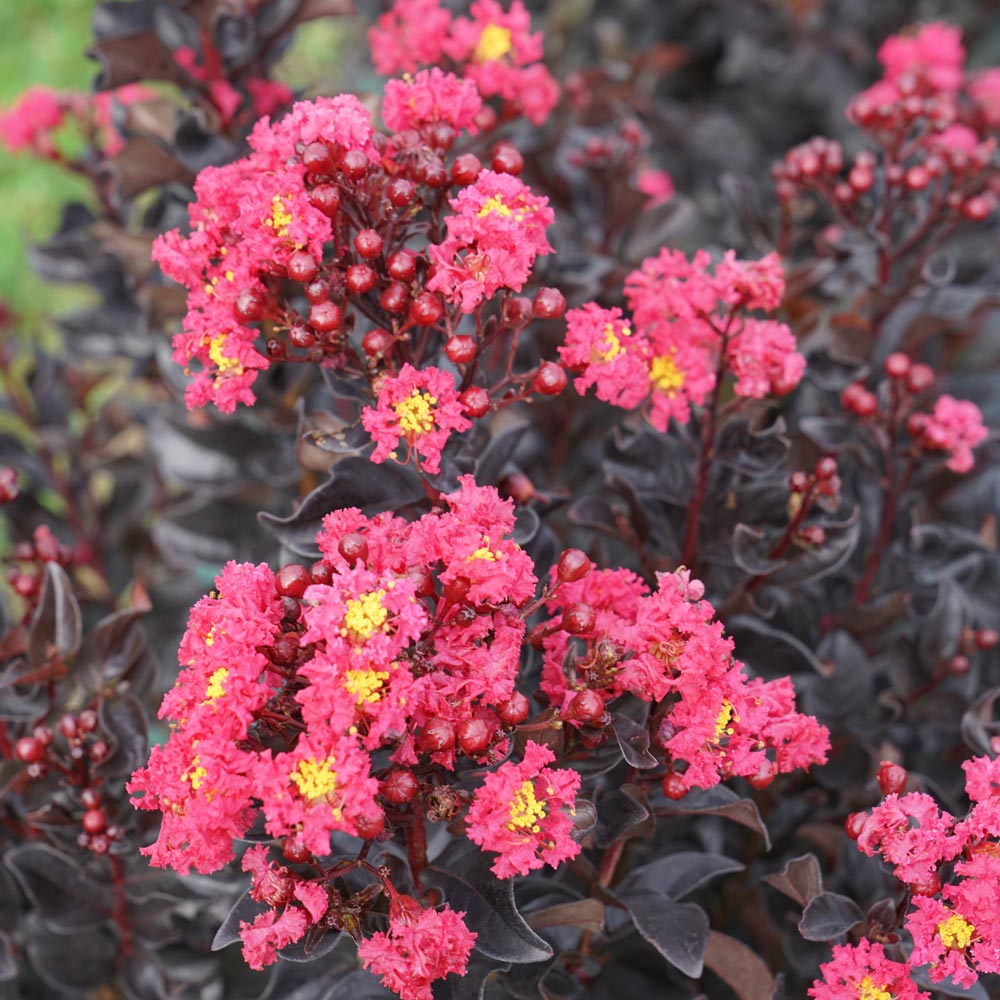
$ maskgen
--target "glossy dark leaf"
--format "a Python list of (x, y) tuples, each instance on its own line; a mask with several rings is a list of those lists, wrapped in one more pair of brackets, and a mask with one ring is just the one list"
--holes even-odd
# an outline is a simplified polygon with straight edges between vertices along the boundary
[(993, 687), (978, 697), (963, 715), (961, 727), (963, 741), (977, 755), (994, 755), (992, 741), (1000, 732), (1000, 721), (996, 717), (996, 703), (1000, 695), (1000, 687)]
[(222, 924), (216, 932), (211, 945), (211, 951), (218, 951), (240, 940), (240, 922), (252, 923), (257, 916), (265, 912), (268, 908), (266, 904), (252, 900), (247, 889), (234, 903)]
[(829, 941), (838, 938), (864, 919), (864, 913), (855, 901), (841, 894), (824, 891), (812, 898), (806, 906), (798, 925), (799, 932), (807, 941)]
[(909, 975), (918, 986), (940, 996), (959, 998), (966, 1000), (995, 1000), (994, 994), (989, 993), (982, 982), (977, 982), (968, 987), (957, 984), (949, 977), (939, 982), (935, 982), (930, 979), (928, 967), (913, 968)]
[(612, 713), (612, 728), (625, 760), (633, 767), (640, 769), (646, 769), (656, 767), (661, 763), (649, 751), (650, 741), (648, 731), (645, 726), (620, 713)]
[(50, 648), (54, 646), (58, 654), (65, 658), (73, 656), (79, 648), (82, 634), (80, 608), (74, 595), (72, 585), (64, 570), (58, 564), (50, 562), (45, 564), (42, 594), (30, 625), (28, 651), (29, 664), (37, 669), (48, 661)]
[(603, 932), (605, 911), (605, 905), (597, 899), (588, 898), (550, 906), (525, 915), (526, 922), (534, 931), (552, 927), (572, 927), (598, 934)]
[(528, 425), (520, 425), (501, 432), (490, 439), (476, 461), (475, 470), (475, 478), (478, 485), (491, 485), (499, 482), (506, 468), (513, 460), (514, 455), (529, 429)]
[(282, 518), (266, 512), (258, 514), (261, 523), (289, 550), (303, 557), (318, 559), (320, 553), (315, 543), (315, 537), (321, 526), (322, 518), (331, 511), (348, 507), (359, 507), (368, 517), (389, 510), (397, 510), (424, 498), (425, 494), (419, 480), (408, 468), (390, 463), (375, 465), (366, 458), (348, 457), (335, 464), (327, 480), (308, 495), (293, 514)]
[(807, 854), (788, 861), (781, 871), (763, 876), (762, 880), (795, 901), (801, 906), (805, 907), (823, 891), (823, 882), (819, 864), (814, 854)]
[(918, 651), (925, 669), (932, 671), (941, 660), (954, 654), (957, 650), (957, 645), (966, 623), (968, 602), (963, 588), (953, 580), (943, 579), (939, 584), (935, 602), (929, 613), (922, 618), (918, 638)]
[(597, 846), (604, 849), (620, 839), (625, 839), (651, 832), (652, 823), (645, 822), (651, 817), (642, 789), (635, 785), (627, 784), (617, 788), (608, 789), (599, 796), (596, 801), (598, 820), (594, 833), (594, 839)]
[(136, 768), (145, 763), (148, 753), (148, 722), (145, 709), (140, 701), (133, 695), (127, 694), (118, 698), (102, 702), (100, 709), (101, 726), (110, 738), (111, 754), (96, 768), (104, 779), (123, 779), (132, 774)]
[(68, 932), (99, 924), (112, 914), (113, 898), (110, 882), (96, 879), (87, 873), (72, 859), (49, 845), (36, 842), (29, 842), (9, 848), (3, 856), (3, 863), (13, 874), (46, 926), (52, 929)]
[(377, 976), (363, 969), (357, 969), (337, 978), (335, 982), (326, 990), (317, 994), (317, 1000), (392, 1000), (396, 995), (382, 986)]
[(741, 798), (729, 788), (720, 785), (708, 790), (694, 790), (677, 802), (668, 801), (665, 805), (659, 807), (659, 812), (696, 815), (713, 815), (720, 816), (754, 831), (764, 838), (766, 847), (770, 849), (770, 837), (756, 804), (750, 799)]
[(144, 631), (138, 623), (147, 614), (147, 610), (122, 610), (105, 617), (85, 634), (75, 661), (75, 668), (93, 687), (113, 687), (127, 681), (131, 689), (141, 694), (152, 679), (156, 662)]
[(631, 887), (654, 889), (678, 900), (703, 885), (720, 876), (745, 870), (745, 866), (734, 859), (723, 855), (693, 851), (677, 851), (635, 868), (623, 880), (620, 891), (624, 892)]
[(689, 903), (678, 903), (663, 893), (650, 889), (634, 889), (620, 897), (626, 905), (640, 934), (659, 951), (667, 961), (686, 975), (697, 979), (701, 974), (709, 937), (709, 923), (707, 915), (699, 906)]
[(515, 905), (511, 880), (500, 880), (488, 869), (493, 859), (475, 845), (455, 843), (450, 851), (425, 871), (423, 877), (426, 882), (442, 890), (451, 908), (467, 912), (465, 921), (470, 930), (478, 935), (475, 947), (476, 952), (497, 962), (525, 963), (542, 961), (552, 956), (552, 948), (529, 927)]
[(777, 993), (777, 984), (771, 972), (759, 955), (744, 943), (728, 935), (712, 930), (709, 935), (708, 945), (705, 954), (705, 966), (717, 975), (730, 986), (739, 1000), (774, 1000)]
[(52, 989), (78, 995), (88, 993), (113, 979), (120, 950), (118, 938), (107, 924), (101, 923), (85, 925), (62, 932), (58, 932), (30, 918), (26, 922), (25, 932), (27, 956), (37, 975)]

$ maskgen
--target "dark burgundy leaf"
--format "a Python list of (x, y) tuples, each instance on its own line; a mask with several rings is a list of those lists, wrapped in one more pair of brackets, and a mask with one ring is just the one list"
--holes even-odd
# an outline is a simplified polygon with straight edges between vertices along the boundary
[(994, 755), (992, 743), (993, 738), (1000, 733), (1000, 721), (996, 720), (995, 706), (1000, 693), (1000, 687), (993, 687), (978, 697), (963, 715), (961, 726), (963, 740), (976, 755)]
[(647, 822), (651, 816), (642, 790), (635, 785), (627, 784), (617, 788), (612, 788), (601, 794), (596, 801), (598, 820), (594, 833), (594, 840), (598, 847), (605, 848), (620, 839), (625, 839), (650, 833), (653, 825)]
[(550, 927), (572, 927), (598, 934), (603, 932), (604, 925), (605, 907), (599, 900), (591, 898), (553, 905), (524, 915), (527, 923), (534, 931)]
[(657, 767), (660, 762), (649, 751), (650, 741), (648, 731), (644, 725), (621, 713), (612, 713), (612, 728), (623, 755), (628, 763), (633, 767), (640, 769)]
[(28, 650), (29, 663), (36, 669), (48, 661), (50, 647), (54, 647), (64, 659), (73, 656), (80, 647), (82, 631), (79, 605), (73, 593), (72, 585), (64, 570), (56, 563), (50, 562), (45, 564), (43, 588), (39, 603), (30, 623)]
[(108, 982), (114, 977), (120, 949), (119, 939), (110, 927), (102, 923), (87, 924), (64, 932), (58, 932), (44, 925), (31, 914), (26, 921), (25, 934), (27, 955), (35, 972), (44, 982), (57, 991), (68, 991), (77, 995), (87, 993)]
[(840, 894), (824, 891), (812, 898), (806, 906), (798, 925), (799, 931), (806, 940), (815, 941), (829, 941), (841, 936), (864, 919), (863, 911), (854, 900)]
[(622, 883), (620, 891), (625, 892), (630, 887), (655, 889), (677, 900), (719, 876), (745, 870), (745, 866), (734, 859), (723, 855), (693, 851), (677, 851), (633, 869)]
[(16, 978), (18, 974), (17, 966), (12, 947), (11, 941), (6, 932), (0, 930), (0, 982), (10, 981)]
[(658, 807), (658, 812), (672, 813), (680, 815), (715, 815), (723, 817), (746, 827), (758, 833), (764, 838), (766, 847), (770, 849), (770, 837), (756, 804), (750, 799), (741, 798), (729, 788), (720, 785), (708, 790), (693, 790), (678, 802), (669, 801)]
[(712, 930), (709, 935), (708, 945), (705, 954), (705, 965), (731, 987), (739, 1000), (774, 1000), (777, 992), (777, 984), (769, 969), (759, 955), (742, 942), (728, 935)]
[(762, 880), (805, 907), (816, 897), (823, 892), (823, 881), (818, 861), (812, 853), (789, 860), (779, 872), (763, 876)]
[(218, 951), (240, 940), (240, 922), (252, 923), (257, 916), (265, 912), (268, 908), (266, 904), (254, 901), (249, 894), (247, 889), (235, 902), (213, 938), (211, 946), (211, 951)]
[(698, 978), (701, 974), (709, 937), (709, 923), (707, 915), (699, 906), (689, 903), (677, 903), (664, 893), (654, 890), (637, 888), (622, 897), (640, 934), (661, 953), (665, 959), (687, 976)]

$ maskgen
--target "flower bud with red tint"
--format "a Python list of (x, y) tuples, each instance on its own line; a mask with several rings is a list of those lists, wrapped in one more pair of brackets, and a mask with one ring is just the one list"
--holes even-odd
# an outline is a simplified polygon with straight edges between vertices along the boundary
[(401, 208), (409, 205), (412, 201), (416, 192), (415, 185), (409, 180), (405, 178), (396, 178), (389, 185), (387, 189), (387, 195), (390, 202), (394, 207)]
[(392, 345), (392, 336), (389, 331), (382, 328), (375, 328), (367, 332), (362, 339), (362, 350), (370, 357), (376, 357), (383, 354)]
[(309, 193), (309, 199), (312, 205), (328, 218), (332, 218), (336, 216), (341, 204), (341, 195), (339, 190), (334, 184), (323, 184), (312, 189)]
[(911, 360), (907, 355), (900, 352), (895, 352), (888, 355), (884, 363), (884, 369), (887, 375), (892, 379), (897, 380), (905, 379), (911, 368)]
[(310, 579), (314, 583), (325, 585), (330, 585), (332, 581), (333, 573), (332, 567), (321, 559), (313, 563), (309, 568)]
[(929, 389), (934, 383), (936, 378), (933, 370), (929, 365), (923, 364), (913, 364), (909, 370), (906, 381), (907, 388), (910, 392), (915, 394)]
[(86, 810), (96, 809), (100, 807), (101, 803), (101, 798), (99, 792), (93, 788), (86, 788), (81, 793), (80, 797), (81, 803)]
[(823, 456), (817, 462), (814, 470), (816, 478), (820, 480), (830, 480), (836, 476), (838, 467), (836, 459), (832, 456)]
[(416, 326), (432, 326), (441, 320), (444, 312), (443, 305), (438, 295), (428, 291), (424, 291), (419, 294), (410, 305), (410, 319)]
[(845, 821), (844, 826), (845, 832), (850, 839), (857, 840), (860, 836), (869, 818), (869, 814), (865, 812), (855, 812), (848, 815)]
[(328, 301), (313, 305), (309, 313), (309, 323), (316, 330), (324, 333), (336, 330), (340, 325), (342, 318), (342, 311), (339, 306), (332, 302)]
[(325, 302), (329, 299), (330, 293), (330, 287), (329, 282), (320, 278), (316, 278), (305, 285), (305, 295), (308, 301), (312, 304), (316, 304)]
[(492, 154), (491, 167), (494, 172), (516, 176), (522, 172), (524, 167), (524, 160), (522, 155), (514, 146), (507, 143), (501, 143), (496, 146)]
[(416, 737), (416, 746), (419, 751), (425, 753), (440, 752), (450, 750), (455, 744), (456, 734), (454, 725), (448, 720), (440, 717), (434, 717), (427, 722)]
[(289, 340), (292, 346), (297, 348), (304, 349), (310, 348), (316, 344), (316, 337), (312, 330), (307, 327), (300, 325), (294, 325), (289, 332)]
[(472, 154), (464, 154), (456, 159), (451, 168), (451, 177), (452, 183), (458, 186), (467, 186), (474, 183), (482, 170), (482, 164), (478, 157)]
[(381, 253), (383, 245), (383, 240), (381, 236), (377, 231), (370, 229), (366, 229), (358, 232), (353, 241), (356, 252), (364, 259), (373, 259)]
[(305, 592), (306, 588), (313, 582), (309, 572), (305, 567), (299, 564), (289, 564), (282, 567), (275, 576), (275, 590), (281, 596), (286, 597), (301, 598)]
[(242, 322), (250, 322), (260, 319), (264, 312), (267, 300), (265, 294), (257, 288), (244, 288), (238, 294), (233, 309), (235, 317)]
[(936, 896), (941, 890), (941, 884), (939, 876), (936, 872), (932, 872), (927, 878), (907, 883), (913, 896)]
[(84, 814), (82, 820), (82, 825), (85, 832), (89, 834), (97, 834), (103, 832), (106, 826), (106, 816), (102, 809), (88, 809)]
[(532, 386), (534, 390), (542, 394), (553, 396), (558, 395), (565, 389), (569, 379), (564, 369), (556, 363), (547, 361), (540, 366), (533, 380)]
[(596, 614), (592, 606), (583, 602), (575, 602), (568, 605), (562, 614), (562, 628), (567, 632), (574, 635), (580, 635), (592, 632), (596, 624)]
[(295, 863), (307, 863), (312, 857), (312, 852), (306, 845), (301, 833), (293, 833), (286, 836), (281, 843), (281, 849), (284, 856), (288, 861)]
[(445, 353), (449, 360), (456, 364), (466, 365), (472, 361), (476, 353), (476, 343), (472, 337), (465, 335), (458, 335), (450, 338), (445, 346)]
[(413, 251), (402, 249), (392, 254), (387, 261), (387, 271), (392, 279), (402, 282), (412, 281), (415, 276), (417, 255)]
[(878, 406), (877, 397), (859, 383), (853, 383), (844, 388), (841, 394), (841, 402), (845, 409), (859, 416), (864, 417), (872, 416), (877, 412)]
[(604, 699), (595, 691), (587, 689), (579, 692), (571, 699), (564, 713), (566, 719), (579, 722), (586, 725), (592, 725), (598, 723), (604, 714), (605, 708)]
[(404, 768), (393, 768), (380, 783), (380, 791), (383, 797), (390, 803), (399, 805), (411, 801), (417, 794), (419, 790), (419, 782), (413, 772)]
[(304, 284), (310, 282), (317, 276), (319, 269), (319, 264), (311, 254), (302, 250), (296, 250), (290, 255), (286, 267), (288, 277), (292, 280)]
[(908, 776), (906, 769), (891, 761), (882, 761), (878, 773), (878, 783), (884, 795), (895, 794), (902, 794), (907, 784)]
[(975, 642), (977, 647), (981, 650), (989, 650), (995, 647), (1000, 640), (1000, 634), (996, 631), (992, 629), (981, 629), (975, 633)]
[(515, 691), (511, 698), (496, 708), (497, 719), (505, 726), (512, 727), (520, 724), (527, 718), (530, 711), (530, 704), (526, 696), (519, 692)]
[(346, 176), (354, 180), (358, 180), (366, 174), (370, 165), (368, 157), (365, 153), (360, 150), (356, 149), (347, 152), (344, 157), (341, 166)]
[(490, 402), (488, 393), (483, 387), (472, 386), (460, 393), (459, 400), (465, 413), (469, 416), (475, 418), (484, 416), (490, 410)]
[(338, 552), (352, 566), (359, 562), (363, 564), (367, 562), (369, 551), (369, 546), (363, 535), (357, 532), (351, 532), (344, 535), (338, 543)]
[(769, 758), (764, 757), (759, 766), (757, 772), (747, 778), (749, 784), (754, 788), (760, 790), (769, 786), (774, 780), (777, 775), (778, 771), (777, 763)]
[(43, 759), (45, 754), (45, 748), (39, 740), (30, 736), (19, 738), (15, 746), (15, 755), (21, 762), (31, 763), (39, 761)]
[(686, 795), (688, 790), (682, 776), (674, 772), (669, 772), (662, 778), (662, 787), (665, 797), (671, 800), (676, 801), (681, 799)]
[(466, 719), (459, 723), (456, 729), (456, 737), (459, 748), (465, 754), (471, 757), (479, 757), (485, 752), (491, 741), (492, 733), (489, 725), (481, 718)]
[(561, 554), (557, 564), (557, 576), (560, 582), (575, 582), (586, 576), (593, 567), (593, 563), (581, 550), (573, 548), (566, 550)]
[(564, 295), (557, 288), (543, 287), (538, 290), (533, 301), (533, 313), (536, 318), (543, 319), (559, 319), (565, 312), (567, 303)]
[(366, 264), (354, 264), (347, 268), (344, 280), (347, 291), (353, 295), (360, 295), (369, 291), (375, 286), (377, 279), (377, 274), (373, 268)]
[(391, 314), (400, 314), (405, 312), (409, 304), (409, 292), (405, 285), (394, 280), (381, 293), (379, 301), (382, 308)]

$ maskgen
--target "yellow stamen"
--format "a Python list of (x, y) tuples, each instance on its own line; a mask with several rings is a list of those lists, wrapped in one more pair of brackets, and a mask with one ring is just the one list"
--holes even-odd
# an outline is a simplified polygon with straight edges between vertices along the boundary
[(200, 788), (207, 773), (206, 769), (200, 766), (200, 758), (196, 755), (192, 762), (192, 766), (190, 771), (184, 775), (184, 780), (188, 782), (191, 786), (192, 790), (196, 791)]
[(393, 409), (399, 418), (400, 433), (408, 439), (418, 435), (430, 432), (434, 425), (434, 413), (433, 408), (437, 402), (436, 397), (415, 389), (407, 398), (393, 405)]
[(513, 214), (512, 209), (503, 202), (502, 195), (498, 192), (492, 197), (488, 199), (478, 211), (477, 216), (481, 218), (493, 212), (503, 217), (509, 217)]
[[(324, 799), (329, 800), (337, 788), (337, 772), (332, 768), (336, 758), (331, 756), (319, 762), (312, 758), (301, 761), (290, 776), (291, 781), (297, 786), (300, 796), (310, 802)], [(340, 813), (339, 808), (334, 810), (335, 815)]]
[(655, 388), (665, 393), (672, 398), (685, 383), (685, 375), (676, 364), (671, 355), (662, 355), (654, 358), (651, 365), (650, 378)]
[(526, 780), (516, 792), (511, 804), (510, 819), (507, 825), (508, 829), (514, 832), (519, 831), (527, 833), (540, 833), (539, 821), (546, 816), (545, 803), (537, 800), (532, 781)]
[(485, 535), (482, 538), (483, 545), (467, 557), (467, 562), (475, 560), (483, 560), (493, 562), (497, 561), (501, 556), (497, 553), (493, 552), (490, 546), (489, 536)]
[(262, 220), (263, 224), (272, 229), (276, 236), (283, 238), (287, 236), (289, 226), (294, 219), (287, 207), (287, 199), (291, 196), (283, 196), (275, 195), (272, 199), (272, 212), (270, 217)]
[(942, 943), (949, 949), (961, 950), (969, 946), (975, 934), (975, 927), (958, 914), (954, 914), (938, 925), (937, 930)]
[(495, 61), (509, 53), (512, 47), (512, 34), (510, 30), (499, 25), (489, 24), (483, 30), (474, 53), (474, 60), (478, 62)]
[(388, 680), (390, 675), (388, 671), (376, 671), (372, 669), (347, 670), (343, 685), (349, 693), (354, 696), (358, 705), (365, 703), (374, 703), (380, 699), (382, 686)]
[[(612, 324), (608, 322), (604, 329), (604, 350), (596, 346), (592, 349), (591, 363), (602, 361), (608, 362), (612, 360), (622, 352), (621, 341)], [(624, 326), (619, 333), (623, 337), (629, 337), (632, 331), (628, 326)]]
[(228, 356), (223, 352), (227, 342), (226, 334), (221, 334), (215, 337), (208, 339), (209, 357), (218, 370), (220, 375), (242, 375), (244, 370), (242, 364), (236, 359)]
[(209, 682), (206, 691), (206, 702), (213, 701), (221, 697), (225, 694), (225, 689), (224, 685), (230, 673), (227, 668), (221, 667), (212, 673), (209, 678)]
[(350, 637), (357, 642), (366, 640), (383, 627), (388, 617), (388, 610), (380, 603), (386, 592), (382, 589), (361, 595), (358, 599), (348, 599), (341, 636)]
[(717, 743), (722, 739), (723, 735), (733, 735), (733, 728), (729, 725), (731, 721), (738, 721), (731, 703), (728, 699), (725, 699), (716, 720), (715, 729), (714, 742)]
[(894, 1000), (893, 995), (883, 986), (877, 986), (870, 976), (865, 976), (858, 985), (859, 989), (858, 996), (858, 1000)]

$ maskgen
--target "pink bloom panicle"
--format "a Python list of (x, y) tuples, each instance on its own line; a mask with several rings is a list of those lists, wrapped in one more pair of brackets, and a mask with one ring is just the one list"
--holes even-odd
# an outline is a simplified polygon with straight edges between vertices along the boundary
[(946, 466), (957, 473), (969, 472), (974, 464), (973, 450), (988, 437), (988, 431), (983, 424), (981, 411), (973, 402), (954, 399), (951, 395), (943, 395), (937, 401), (933, 411), (923, 424), (922, 437), (926, 447), (950, 452)]
[(891, 960), (886, 955), (882, 945), (863, 939), (856, 944), (833, 945), (831, 961), (821, 965), (822, 979), (813, 983), (807, 994), (813, 1000), (930, 1000), (930, 995), (919, 989), (910, 977), (910, 968), (908, 964)]
[(382, 115), (388, 130), (399, 132), (409, 129), (419, 130), (424, 126), (445, 123), (458, 132), (465, 131), (476, 134), (475, 120), (482, 107), (482, 101), (475, 85), (471, 80), (458, 78), (435, 67), (427, 71), (421, 71), (411, 78), (389, 80), (385, 85), (382, 106)]

